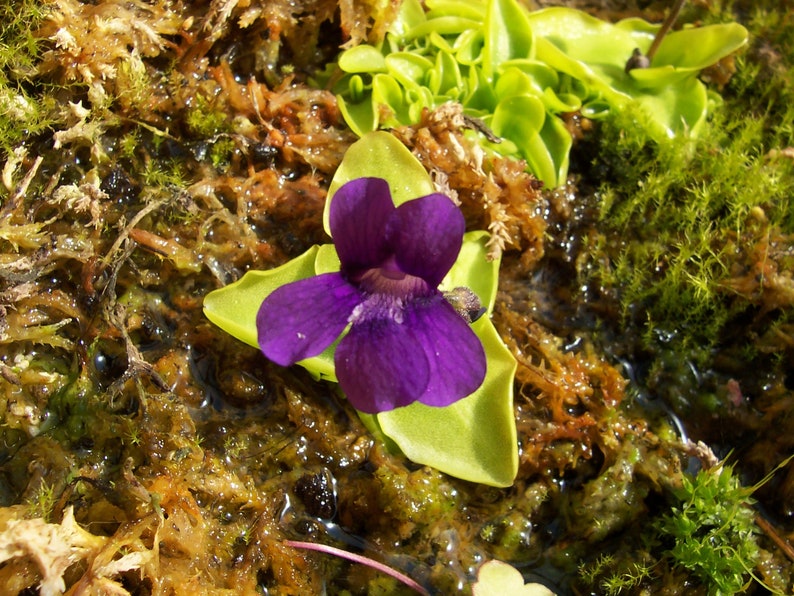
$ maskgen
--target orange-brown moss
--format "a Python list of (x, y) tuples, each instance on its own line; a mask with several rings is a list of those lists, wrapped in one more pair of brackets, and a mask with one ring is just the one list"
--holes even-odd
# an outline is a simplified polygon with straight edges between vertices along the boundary
[[(638, 530), (680, 476), (681, 455), (670, 425), (638, 407), (606, 341), (589, 319), (573, 318), (590, 294), (575, 287), (580, 248), (597, 233), (575, 184), (564, 195), (545, 193), (520, 163), (483, 153), (466, 135), (469, 123), (450, 105), (425, 114), (418, 125), (393, 131), (417, 156), (441, 188), (458, 198), (470, 229), (491, 229), (493, 254), (504, 256), (494, 322), (518, 361), (515, 408), (521, 451), (520, 475), (509, 489), (475, 486), (417, 466), (377, 444), (334, 388), (295, 370), (283, 370), (206, 322), (200, 310), (204, 294), (253, 268), (270, 269), (325, 238), (320, 219), (329, 180), (354, 135), (343, 126), (332, 94), (306, 86), (307, 75), (343, 43), (377, 42), (397, 6), (394, 2), (303, 2), (240, 0), (186, 3), (58, 0), (38, 34), (46, 51), (25, 85), (36, 92), (56, 89), (59, 98), (50, 129), (36, 132), (3, 158), (0, 225), (0, 519), (33, 518), (49, 532), (70, 525), (68, 511), (97, 544), (87, 551), (75, 540), (65, 548), (67, 593), (231, 594), (264, 591), (292, 594), (377, 589), (377, 576), (326, 556), (288, 547), (287, 539), (334, 541), (409, 570), (440, 594), (464, 590), (482, 559), (497, 557), (527, 566), (552, 565), (570, 578), (580, 561), (614, 537), (638, 545)], [(751, 235), (735, 236), (736, 257), (720, 291), (746, 297), (767, 314), (790, 307), (790, 239), (757, 219)], [(761, 435), (772, 428), (792, 437), (789, 379), (782, 375), (752, 385), (722, 383), (719, 397), (740, 402), (735, 419)], [(31, 557), (19, 555), (0, 566), (0, 584), (13, 591), (34, 590), (44, 575)], [(783, 319), (755, 338), (754, 348), (770, 358), (791, 355), (791, 321)], [(769, 432), (748, 448), (747, 459), (758, 470), (766, 469), (770, 452), (782, 456), (792, 443)], [(768, 491), (791, 496), (794, 476), (789, 470)], [(683, 577), (659, 564), (660, 582), (674, 586)], [(783, 567), (777, 554), (763, 559), (765, 577)], [(325, 479), (317, 494), (300, 489), (313, 478)], [(722, 355), (733, 364), (745, 361), (733, 351)], [(597, 306), (614, 315), (615, 305), (604, 299)], [(582, 128), (581, 143), (598, 131)]]
[(426, 166), (440, 188), (447, 189), (459, 200), (469, 226), (473, 229), (488, 229), (492, 235), (488, 245), (491, 255), (498, 258), (505, 249), (521, 251), (521, 262), (526, 271), (531, 270), (543, 256), (543, 240), (546, 229), (546, 222), (542, 214), (546, 203), (540, 192), (540, 183), (530, 174), (525, 171), (525, 165), (519, 161), (486, 154), (479, 145), (465, 137), (465, 130), (474, 126), (466, 122), (459, 105), (449, 103), (432, 112), (425, 110), (422, 119), (416, 126), (398, 128), (394, 132)]

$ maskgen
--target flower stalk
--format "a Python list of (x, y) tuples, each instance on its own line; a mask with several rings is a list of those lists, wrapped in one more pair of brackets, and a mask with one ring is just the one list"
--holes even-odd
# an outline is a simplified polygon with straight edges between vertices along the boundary
[(647, 53), (643, 55), (639, 48), (635, 48), (625, 67), (627, 73), (636, 68), (649, 68), (651, 63), (663, 40), (669, 32), (675, 22), (676, 22), (686, 0), (675, 0), (673, 7), (657, 32)]

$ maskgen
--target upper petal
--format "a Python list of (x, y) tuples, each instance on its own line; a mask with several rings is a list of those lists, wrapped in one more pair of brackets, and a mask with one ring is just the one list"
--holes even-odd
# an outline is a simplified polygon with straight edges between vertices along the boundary
[(306, 358), (318, 355), (342, 333), (353, 310), (363, 300), (360, 292), (346, 281), (339, 272), (324, 274), (290, 283), (276, 289), (264, 300), (257, 314), (258, 341), (261, 349), (267, 358), (284, 367)]
[(437, 287), (454, 263), (460, 251), (465, 230), (465, 220), (460, 210), (448, 196), (436, 193), (406, 202), (397, 207), (388, 227), (389, 241), (399, 267), (403, 272), (422, 278), (432, 287)]
[(450, 404), (474, 392), (483, 382), (486, 372), (486, 356), (481, 342), (470, 326), (443, 297), (438, 296), (429, 301), (419, 301), (405, 309), (403, 327), (408, 329), (426, 355), (430, 366), (429, 386), (418, 400), (427, 405), (442, 407)]
[(332, 197), (329, 215), (329, 225), (343, 271), (349, 272), (378, 266), (390, 254), (386, 238), (386, 226), (395, 209), (387, 182), (380, 178), (365, 178), (353, 179), (341, 186)]
[(430, 368), (425, 352), (419, 346), (411, 330), (389, 319), (376, 319), (353, 325), (337, 347), (335, 353), (335, 370), (340, 386), (353, 406), (358, 410), (367, 413), (379, 413), (412, 403), (424, 393), (429, 382)]

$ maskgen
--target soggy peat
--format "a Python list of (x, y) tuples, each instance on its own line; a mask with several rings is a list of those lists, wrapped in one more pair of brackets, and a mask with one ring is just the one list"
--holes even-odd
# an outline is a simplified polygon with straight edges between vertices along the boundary
[[(787, 594), (793, 587), (794, 465), (770, 475), (794, 450), (794, 25), (776, 2), (691, 4), (680, 18), (689, 23), (740, 21), (751, 32), (750, 46), (705, 74), (715, 108), (697, 140), (651, 141), (636, 131), (641, 114), (626, 110), (598, 123), (573, 113), (565, 118), (574, 140), (567, 186), (547, 189), (518, 161), (480, 148), (459, 108), (449, 103), (391, 131), (424, 165), (439, 188), (459, 200), (469, 230), (489, 229), (491, 254), (503, 258), (493, 322), (518, 363), (514, 406), (520, 457), (516, 482), (503, 489), (467, 482), (413, 463), (373, 437), (334, 384), (315, 380), (300, 367), (281, 368), (210, 323), (202, 313), (203, 296), (254, 269), (272, 269), (327, 239), (321, 222), (328, 185), (346, 150), (357, 138), (345, 124), (334, 94), (313, 84), (313, 77), (344, 47), (381, 40), (396, 8), (390, 4), (315, 1), (219, 2), (17, 0), (1, 9), (0, 91), (0, 584), (11, 594), (174, 594), (401, 594), (411, 589), (367, 566), (294, 546), (295, 541), (324, 543), (370, 557), (408, 575), (432, 594), (469, 593), (478, 568), (488, 560), (503, 560), (560, 594), (712, 594), (757, 578), (774, 591)], [(600, 17), (643, 16), (636, 3), (614, 2)], [(644, 17), (657, 20), (664, 12), (653, 2)], [(766, 593), (756, 582), (747, 593)]]

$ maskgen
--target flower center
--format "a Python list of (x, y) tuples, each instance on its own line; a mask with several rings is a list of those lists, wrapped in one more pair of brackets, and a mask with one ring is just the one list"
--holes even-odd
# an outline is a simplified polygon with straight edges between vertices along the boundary
[(360, 289), (366, 296), (363, 302), (354, 309), (348, 320), (352, 324), (375, 320), (391, 320), (399, 324), (403, 322), (405, 304), (433, 295), (434, 291), (422, 278), (408, 274), (400, 269), (394, 257), (390, 257), (379, 266), (365, 270), (352, 276), (349, 281)]
[(391, 320), (398, 324), (402, 324), (404, 319), (403, 311), (404, 305), (404, 301), (400, 298), (383, 294), (371, 294), (364, 301), (356, 306), (347, 321), (352, 324), (358, 324), (375, 320)]
[(404, 300), (431, 294), (432, 290), (423, 279), (406, 273), (399, 269), (394, 258), (390, 257), (379, 267), (368, 269), (357, 275), (350, 281), (368, 295), (382, 295), (393, 299)]

